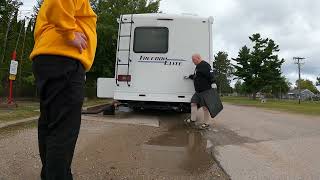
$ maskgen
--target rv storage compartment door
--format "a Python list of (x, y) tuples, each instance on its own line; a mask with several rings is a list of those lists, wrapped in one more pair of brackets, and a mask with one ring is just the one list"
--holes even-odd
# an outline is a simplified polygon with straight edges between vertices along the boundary
[(97, 85), (97, 97), (100, 98), (114, 98), (115, 81), (115, 78), (98, 78)]

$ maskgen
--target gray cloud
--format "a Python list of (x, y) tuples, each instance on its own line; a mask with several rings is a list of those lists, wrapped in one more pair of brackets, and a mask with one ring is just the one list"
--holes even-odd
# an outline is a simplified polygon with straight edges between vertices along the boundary
[(293, 82), (297, 79), (297, 68), (292, 59), (295, 56), (302, 56), (307, 58), (302, 69), (303, 77), (315, 81), (316, 77), (320, 75), (320, 54), (319, 50), (320, 46), (320, 25), (317, 18), (320, 17), (320, 1), (314, 0), (299, 1), (297, 0), (271, 0), (267, 1), (245, 0), (226, 0), (222, 1), (214, 0), (203, 0), (199, 1), (185, 0), (163, 0), (161, 4), (161, 11), (168, 13), (195, 13), (201, 16), (212, 16), (215, 18), (214, 31), (214, 42), (215, 52), (222, 50), (228, 52), (231, 57), (236, 57), (238, 51), (242, 46), (250, 43), (248, 37), (251, 34), (259, 32), (265, 37), (271, 38), (279, 44), (281, 49), (280, 56), (286, 60), (283, 66), (283, 71), (289, 80)]

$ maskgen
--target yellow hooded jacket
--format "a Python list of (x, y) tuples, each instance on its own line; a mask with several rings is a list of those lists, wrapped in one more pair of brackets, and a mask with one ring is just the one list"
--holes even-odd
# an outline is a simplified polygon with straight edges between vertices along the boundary
[[(35, 45), (30, 57), (32, 59), (38, 55), (58, 55), (73, 58), (81, 61), (87, 71), (91, 68), (95, 55), (97, 43), (96, 25), (97, 17), (91, 7), (89, 0), (44, 0), (38, 15), (34, 34), (35, 40)], [(85, 34), (88, 40), (88, 48), (81, 53), (79, 51), (76, 47), (68, 45), (67, 41), (73, 40), (75, 37), (75, 32), (81, 32)]]

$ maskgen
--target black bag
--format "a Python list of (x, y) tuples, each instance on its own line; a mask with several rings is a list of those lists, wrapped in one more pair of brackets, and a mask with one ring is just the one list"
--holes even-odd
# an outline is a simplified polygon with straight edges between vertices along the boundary
[(216, 89), (211, 89), (200, 93), (200, 95), (203, 99), (205, 105), (209, 111), (212, 118), (216, 117), (223, 109), (224, 108), (219, 95)]

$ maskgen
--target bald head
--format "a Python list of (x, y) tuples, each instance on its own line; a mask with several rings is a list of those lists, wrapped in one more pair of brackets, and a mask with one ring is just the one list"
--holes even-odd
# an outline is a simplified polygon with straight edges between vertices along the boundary
[(202, 58), (200, 54), (193, 54), (192, 56), (192, 60), (195, 65), (198, 65), (200, 62), (201, 64)]

